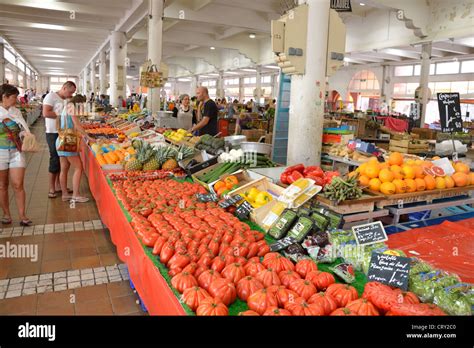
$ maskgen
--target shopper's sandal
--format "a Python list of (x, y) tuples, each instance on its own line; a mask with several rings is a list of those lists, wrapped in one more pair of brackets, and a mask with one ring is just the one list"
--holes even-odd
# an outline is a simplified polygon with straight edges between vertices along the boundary
[(32, 225), (34, 223), (31, 220), (28, 219), (20, 221), (20, 225), (23, 226), (27, 227)]
[(5, 225), (8, 225), (12, 223), (12, 219), (10, 218), (4, 217), (1, 219), (1, 223)]
[(56, 192), (49, 192), (48, 195), (49, 198), (56, 198), (57, 196)]
[(62, 196), (62, 201), (65, 202), (69, 202), (72, 198), (73, 197), (69, 195), (67, 196)]
[(72, 197), (71, 199), (71, 202), (80, 203), (85, 203), (89, 201), (89, 198), (85, 197), (81, 197), (80, 196), (76, 197)]

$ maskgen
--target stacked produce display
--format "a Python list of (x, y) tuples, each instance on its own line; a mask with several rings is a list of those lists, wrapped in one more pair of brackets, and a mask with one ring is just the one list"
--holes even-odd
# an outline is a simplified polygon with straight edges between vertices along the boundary
[[(335, 204), (361, 198), (367, 192), (390, 195), (463, 187), (474, 183), (474, 175), (463, 162), (452, 163), (452, 174), (429, 160), (404, 158), (402, 154), (392, 152), (383, 163), (374, 157), (365, 159), (356, 171), (342, 176), (337, 172), (325, 172), (318, 166), (295, 165), (284, 169), (280, 177), (280, 186), (270, 183), (267, 179), (251, 180), (242, 171), (254, 167), (270, 168), (276, 165), (266, 155), (245, 153), (241, 150), (226, 150), (223, 139), (207, 136), (195, 137), (183, 130), (152, 129), (143, 123), (145, 116), (141, 113), (128, 113), (107, 124), (90, 123), (86, 128), (91, 140), (90, 147), (100, 165), (121, 164), (124, 172), (108, 174), (114, 193), (131, 218), (130, 224), (146, 253), (156, 259), (162, 273), (188, 313), (199, 315), (276, 315), (333, 316), (471, 315), (474, 298), (472, 285), (464, 283), (455, 275), (436, 269), (419, 259), (411, 257), (408, 292), (367, 279), (373, 254), (381, 254), (408, 257), (402, 251), (389, 249), (382, 241), (360, 248), (352, 230), (343, 229), (344, 217), (313, 199), (318, 192)], [(186, 171), (198, 163), (195, 156), (202, 150), (219, 157), (218, 161), (191, 175), (193, 179), (179, 180), (175, 178), (181, 164)], [(250, 214), (243, 216), (236, 214), (245, 202), (250, 208)], [(140, 120), (145, 127), (129, 132), (121, 131), (119, 125), (130, 131)], [(161, 134), (172, 143), (164, 143)]]

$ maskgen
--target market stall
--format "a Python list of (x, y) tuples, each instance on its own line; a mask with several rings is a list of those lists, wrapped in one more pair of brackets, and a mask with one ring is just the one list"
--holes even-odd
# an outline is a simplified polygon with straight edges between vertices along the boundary
[[(411, 254), (412, 250), (390, 242), (379, 219), (392, 213), (395, 218), (406, 211), (393, 211), (393, 203), (403, 203), (470, 194), (474, 187), (469, 185), (471, 175), (462, 163), (455, 163), (450, 173), (446, 164), (407, 157), (393, 152), (383, 163), (371, 156), (346, 176), (334, 171), (323, 171), (320, 167), (300, 165), (271, 169), (272, 162), (257, 151), (251, 160), (244, 149), (223, 150), (222, 139), (195, 137), (185, 131), (139, 126), (140, 118), (118, 116), (101, 123), (85, 123), (90, 144), (83, 142), (81, 155), (99, 211), (121, 258), (128, 266), (132, 283), (150, 314), (173, 315), (347, 315), (417, 315), (466, 314), (466, 308), (452, 308), (455, 295), (468, 302), (470, 288), (445, 298), (437, 292), (462, 280), (444, 271), (441, 264), (420, 253), (420, 259)], [(418, 286), (424, 279), (423, 272), (433, 272), (446, 278), (446, 283), (433, 283), (429, 289)], [(395, 270), (379, 263), (381, 259), (409, 265), (409, 271)], [(401, 303), (396, 301), (401, 288), (407, 300)], [(387, 303), (381, 302), (384, 297), (393, 298)], [(213, 156), (202, 156), (207, 150)], [(473, 276), (463, 271), (462, 277)]]

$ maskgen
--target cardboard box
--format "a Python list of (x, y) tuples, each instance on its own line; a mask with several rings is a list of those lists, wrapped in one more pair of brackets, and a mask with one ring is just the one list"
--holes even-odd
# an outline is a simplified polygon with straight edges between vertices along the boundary
[(251, 174), (247, 171), (243, 170), (239, 170), (235, 172), (230, 174), (225, 174), (220, 177), (219, 180), (209, 183), (209, 191), (215, 193), (214, 188), (215, 183), (216, 183), (221, 180), (225, 180), (225, 178), (232, 175), (237, 177), (238, 182), (239, 182), (238, 186), (239, 188), (261, 178), (265, 177), (256, 173)]
[[(208, 170), (210, 170), (209, 166), (210, 167), (217, 165), (218, 157), (213, 157), (207, 161), (203, 161), (190, 168), (187, 169), (188, 175), (194, 176), (195, 174), (200, 175), (205, 173), (201, 171)], [(197, 155), (197, 156), (201, 155), (201, 159), (202, 158), (201, 154)], [(190, 159), (189, 161), (186, 163), (189, 163)]]
[(273, 196), (273, 200), (265, 205), (259, 208), (253, 210), (250, 215), (250, 220), (260, 225), (267, 214), (271, 209), (277, 200), (277, 199), (284, 190), (284, 188), (275, 184), (271, 183), (266, 177), (258, 179), (251, 182), (229, 193), (229, 197), (237, 194), (241, 194), (253, 187), (254, 187), (261, 191), (265, 191), (269, 193)]
[(260, 138), (266, 134), (267, 133), (263, 130), (253, 129), (249, 130), (242, 130), (242, 135), (245, 135), (247, 139), (247, 141), (252, 142), (260, 141), (259, 140)]

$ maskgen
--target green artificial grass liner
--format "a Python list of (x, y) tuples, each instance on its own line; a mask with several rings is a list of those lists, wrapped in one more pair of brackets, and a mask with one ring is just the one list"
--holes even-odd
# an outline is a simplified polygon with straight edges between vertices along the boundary
[[(153, 262), (182, 306), (187, 315), (195, 316), (195, 314), (186, 304), (181, 301), (181, 295), (171, 284), (171, 277), (169, 276), (167, 267), (159, 261), (159, 257), (152, 254), (152, 248), (147, 247), (140, 241), (139, 241), (143, 248), (145, 253)], [(237, 298), (235, 302), (228, 307), (230, 316), (236, 316), (240, 313), (249, 309), (247, 303)], [(365, 274), (359, 271), (355, 271), (356, 280), (350, 285), (357, 289), (360, 297), (362, 295), (367, 279)], [(345, 283), (329, 269), (345, 261), (340, 258), (333, 263), (329, 264), (318, 263), (318, 269), (321, 271), (328, 272), (334, 275), (337, 283)], [(116, 193), (113, 187), (113, 184), (110, 178), (106, 177), (107, 182), (129, 223), (132, 220), (130, 215), (123, 205), (121, 201), (116, 197)], [(247, 224), (252, 230), (258, 231), (263, 233), (264, 231), (259, 225), (249, 220), (242, 221)], [(269, 244), (273, 244), (276, 240), (268, 234), (265, 234), (265, 241)], [(173, 179), (179, 182), (193, 182), (192, 179), (186, 178), (188, 179)]]

